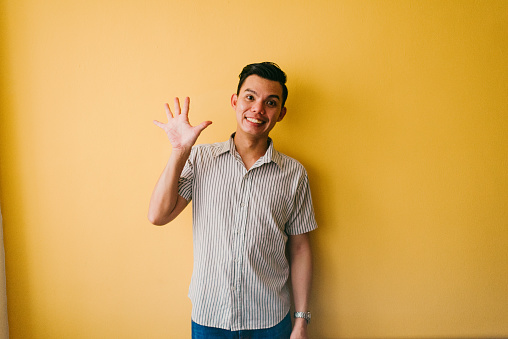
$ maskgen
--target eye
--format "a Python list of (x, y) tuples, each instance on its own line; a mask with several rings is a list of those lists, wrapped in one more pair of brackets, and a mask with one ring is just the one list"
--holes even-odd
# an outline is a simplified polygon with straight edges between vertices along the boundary
[(267, 100), (267, 105), (271, 107), (276, 107), (277, 105), (277, 101), (273, 100), (269, 100), (268, 102)]
[(249, 95), (246, 96), (246, 99), (250, 101), (254, 100), (254, 96), (249, 94)]

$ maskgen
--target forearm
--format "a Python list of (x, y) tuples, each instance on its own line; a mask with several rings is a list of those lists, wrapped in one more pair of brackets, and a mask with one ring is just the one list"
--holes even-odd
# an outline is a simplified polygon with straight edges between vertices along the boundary
[(154, 124), (161, 128), (166, 132), (173, 149), (170, 158), (153, 191), (149, 207), (148, 219), (155, 225), (162, 225), (166, 224), (175, 218), (185, 207), (188, 203), (186, 200), (178, 195), (178, 184), (180, 176), (191, 151), (192, 147), (203, 130), (213, 122), (205, 121), (194, 127), (190, 125), (188, 118), (190, 100), (187, 96), (181, 110), (179, 99), (175, 97), (175, 106), (173, 114), (168, 104), (165, 105), (166, 115), (169, 122), (165, 124), (155, 120)]
[(294, 299), (295, 310), (297, 311), (304, 312), (308, 311), (309, 305), (309, 300), (311, 287), (312, 269), (312, 262), (310, 250), (299, 256), (294, 258), (291, 267), (291, 276)]
[[(309, 311), (309, 302), (311, 289), (312, 275), (312, 255), (309, 236), (308, 234), (301, 234), (303, 235), (291, 236), (290, 239), (290, 245), (289, 250), (290, 259), (291, 279), (295, 311), (300, 312), (305, 312)], [(295, 321), (295, 328), (306, 328), (307, 324), (305, 319), (297, 318)]]
[(174, 149), (160, 177), (157, 182), (152, 194), (149, 207), (148, 218), (153, 225), (165, 225), (173, 219), (172, 212), (174, 211), (178, 201), (178, 182), (183, 169), (190, 154), (190, 149), (186, 150), (176, 150)]

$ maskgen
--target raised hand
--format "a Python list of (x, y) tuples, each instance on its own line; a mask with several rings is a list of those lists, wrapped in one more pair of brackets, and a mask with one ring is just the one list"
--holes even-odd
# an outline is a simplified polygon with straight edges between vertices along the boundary
[(186, 97), (181, 110), (180, 107), (180, 103), (178, 98), (174, 98), (174, 114), (172, 113), (168, 104), (165, 105), (166, 113), (168, 120), (166, 124), (160, 122), (154, 119), (154, 124), (163, 129), (166, 133), (174, 150), (189, 150), (195, 143), (202, 131), (212, 123), (211, 121), (205, 121), (196, 126), (191, 126), (189, 122), (188, 115), (190, 101), (189, 97)]

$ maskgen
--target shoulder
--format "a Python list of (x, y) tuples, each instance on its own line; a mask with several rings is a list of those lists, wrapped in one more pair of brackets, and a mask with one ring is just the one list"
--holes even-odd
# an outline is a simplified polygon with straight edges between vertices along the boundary
[(202, 144), (194, 145), (192, 148), (189, 160), (194, 163), (195, 162), (209, 161), (214, 159), (219, 155), (225, 153), (229, 149), (228, 142), (219, 142), (217, 143)]
[(308, 178), (307, 171), (303, 165), (298, 160), (278, 151), (274, 151), (272, 158), (273, 161), (277, 164), (281, 171), (282, 175), (296, 184), (300, 186), (309, 180)]
[(273, 155), (272, 160), (278, 164), (281, 170), (291, 175), (307, 177), (307, 173), (305, 167), (297, 160), (281, 152), (275, 150)]
[(215, 143), (203, 144), (194, 145), (192, 148), (192, 152), (199, 154), (206, 154), (211, 153), (209, 154), (215, 155), (222, 152), (227, 149), (228, 149), (228, 143), (227, 141), (225, 142), (219, 142)]

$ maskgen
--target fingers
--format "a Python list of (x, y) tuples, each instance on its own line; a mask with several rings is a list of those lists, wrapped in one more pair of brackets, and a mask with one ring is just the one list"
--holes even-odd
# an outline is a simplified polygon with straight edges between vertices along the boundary
[(172, 117), (173, 119), (173, 115), (171, 111), (168, 103), (165, 104), (165, 109), (168, 120), (169, 121)]
[(182, 112), (184, 115), (188, 115), (189, 108), (190, 104), (190, 98), (188, 97), (186, 97), (183, 104), (183, 108)]
[(168, 121), (182, 114), (185, 116), (188, 116), (188, 114), (190, 103), (190, 98), (186, 97), (183, 104), (183, 110), (181, 110), (180, 106), (180, 102), (178, 97), (174, 97), (174, 115), (173, 112), (172, 112), (168, 103), (165, 104), (165, 110)]
[(180, 102), (178, 97), (175, 97), (174, 101), (175, 109), (175, 115), (179, 115), (181, 114), (188, 115), (189, 108), (190, 104), (190, 98), (188, 97), (187, 96), (184, 100), (184, 102), (181, 110), (180, 103)]
[(164, 126), (164, 124), (156, 120), (154, 120), (153, 123), (157, 126), (161, 128), (165, 127)]
[(180, 98), (176, 97), (174, 99), (174, 106), (175, 116), (176, 116), (180, 115), (181, 111), (180, 108), (180, 104), (179, 99)]
[(174, 101), (174, 115), (172, 112), (169, 106), (169, 104), (165, 103), (165, 109), (168, 120), (168, 121), (172, 118), (181, 114), (182, 113), (187, 116), (189, 110), (190, 98), (186, 96), (183, 106), (183, 112), (181, 111), (179, 98), (175, 96)]

